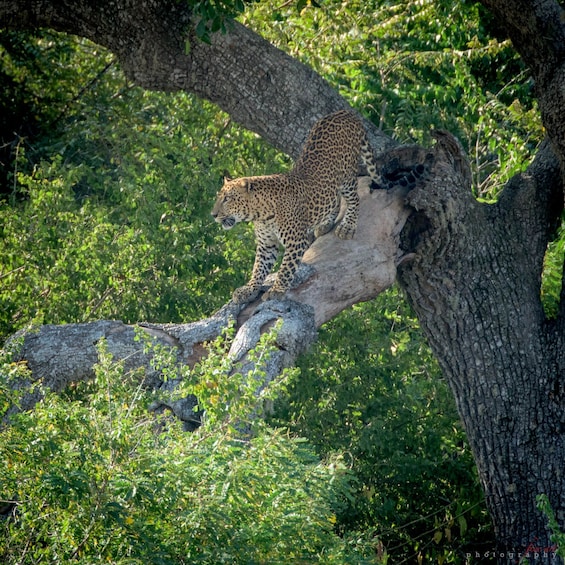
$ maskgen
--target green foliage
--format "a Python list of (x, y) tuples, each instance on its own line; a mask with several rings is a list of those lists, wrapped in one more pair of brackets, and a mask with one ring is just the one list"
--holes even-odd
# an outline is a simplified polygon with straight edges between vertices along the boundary
[(191, 7), (197, 23), (195, 28), (197, 36), (202, 40), (209, 43), (211, 39), (211, 34), (218, 32), (225, 33), (228, 27), (234, 19), (244, 11), (246, 5), (260, 0), (186, 0)]
[(547, 517), (549, 526), (552, 532), (551, 541), (556, 545), (556, 556), (565, 557), (565, 533), (560, 528), (553, 509), (551, 506), (549, 499), (546, 494), (538, 495), (536, 500), (538, 509)]
[(541, 293), (542, 302), (547, 317), (551, 319), (556, 318), (558, 314), (561, 296), (562, 286), (563, 266), (565, 258), (565, 228), (564, 230), (563, 220), (555, 238), (548, 246), (544, 259), (544, 267), (542, 276)]
[[(123, 202), (100, 204), (95, 197), (77, 201), (75, 192), (82, 170), (62, 166), (58, 158), (51, 163), (44, 163), (33, 176), (20, 175), (19, 179), (27, 194), (28, 200), (14, 207), (7, 206), (0, 210), (2, 221), (0, 247), (2, 259), (3, 286), (0, 290), (1, 328), (6, 332), (29, 320), (56, 323), (90, 320), (99, 317), (119, 318), (130, 321), (146, 319), (181, 319), (209, 309), (221, 300), (222, 274), (210, 280), (209, 273), (226, 265), (222, 237), (205, 218), (205, 201), (194, 191), (174, 194), (164, 188), (177, 188), (160, 180), (152, 195), (149, 181), (144, 187), (126, 187), (118, 195), (125, 197)], [(224, 277), (234, 276), (227, 266)], [(189, 225), (185, 219), (193, 217), (193, 223)], [(210, 198), (213, 186), (208, 182)]]
[(338, 516), (338, 524), (342, 531), (371, 531), (394, 563), (409, 561), (457, 563), (466, 544), (476, 547), (490, 536), (485, 507), (472, 456), (459, 422), (452, 397), (410, 311), (395, 288), (370, 303), (357, 306), (329, 322), (322, 330), (318, 346), (300, 363), (301, 377), (293, 382), (285, 399), (279, 403), (276, 423), (289, 423), (293, 432), (309, 438), (323, 458), (336, 453), (341, 453), (357, 479), (355, 495)]
[[(45, 323), (85, 321), (97, 318), (118, 318), (127, 321), (176, 321), (199, 317), (224, 303), (235, 286), (244, 282), (253, 259), (252, 230), (247, 226), (237, 226), (239, 238), (229, 237), (212, 222), (209, 212), (224, 170), (260, 174), (284, 167), (286, 161), (251, 135), (236, 127), (224, 113), (185, 94), (165, 96), (129, 86), (117, 68), (109, 67), (99, 76), (96, 90), (87, 89), (67, 107), (60, 121), (66, 128), (36, 142), (36, 152), (22, 149), (16, 177), (19, 197), (0, 204), (0, 335), (7, 335), (32, 320)], [(72, 58), (77, 83), (84, 64), (97, 56), (99, 48), (81, 41)], [(88, 71), (83, 85), (91, 81)]]
[(450, 131), (460, 138), (469, 153), (477, 197), (494, 199), (506, 180), (526, 166), (543, 136), (542, 125), (530, 91), (532, 86), (525, 68), (509, 42), (492, 34), (498, 30), (477, 3), (427, 0), (416, 2), (401, 0), (396, 2), (327, 0), (317, 9), (310, 5), (297, 16), (292, 5), (266, 0), (247, 13), (245, 22), (283, 49), (316, 69), (356, 107), (385, 131), (402, 142), (431, 144), (430, 130), (442, 128)]
[[(286, 370), (281, 376), (264, 386), (267, 381), (267, 376), (264, 369), (276, 347), (274, 339), (280, 328), (281, 323), (277, 323), (272, 329), (261, 337), (255, 351), (251, 351), (246, 357), (246, 363), (251, 363), (253, 368), (246, 372), (242, 370), (241, 363), (235, 364), (229, 353), (230, 343), (234, 336), (233, 328), (228, 331), (214, 343), (209, 345), (214, 354), (206, 357), (183, 381), (174, 394), (179, 397), (194, 395), (198, 400), (198, 410), (204, 411), (207, 425), (214, 426), (231, 427), (235, 433), (236, 428), (252, 428), (257, 424), (261, 425), (262, 419), (265, 415), (265, 409), (271, 406), (272, 402), (282, 391), (286, 390), (286, 383), (291, 376), (298, 373), (298, 370)], [(237, 421), (232, 420), (233, 414), (237, 414)]]
[(23, 392), (22, 388), (16, 384), (28, 381), (30, 375), (26, 362), (12, 362), (12, 353), (4, 350), (0, 350), (0, 418), (7, 414), (10, 409), (16, 409), (20, 406), (20, 402)]
[[(91, 45), (48, 30), (43, 30), (29, 33), (6, 30), (0, 30), (0, 127), (0, 195), (10, 195), (13, 202), (18, 192), (16, 173), (21, 170), (29, 170), (28, 159), (38, 162), (43, 154), (43, 138), (53, 139), (64, 127), (63, 117), (68, 107), (83, 89), (90, 88), (111, 59), (108, 55), (95, 50)], [(80, 70), (75, 67), (80, 60)], [(77, 81), (77, 71), (82, 79)]]
[[(366, 563), (362, 546), (357, 549), (333, 533), (335, 505), (349, 493), (349, 475), (339, 461), (323, 465), (304, 441), (256, 422), (253, 438), (242, 436), (234, 427), (212, 418), (194, 435), (183, 432), (178, 422), (147, 414), (153, 395), (145, 391), (143, 374), (125, 373), (121, 364), (113, 362), (102, 341), (94, 383), (80, 385), (62, 395), (49, 394), (33, 411), (12, 416), (11, 425), (0, 434), (0, 470), (1, 500), (16, 503), (14, 515), (0, 523), (0, 560), (7, 564), (97, 562), (158, 564), (231, 563)], [(236, 421), (252, 412), (256, 399), (232, 389), (224, 400), (231, 406), (222, 412), (222, 422)], [(224, 364), (225, 350), (218, 344), (198, 376), (208, 382), (217, 378), (205, 368)], [(262, 344), (256, 351), (256, 358), (268, 356), (268, 345)], [(2, 372), (14, 370), (10, 364), (2, 366)], [(3, 387), (0, 406), (6, 406)]]

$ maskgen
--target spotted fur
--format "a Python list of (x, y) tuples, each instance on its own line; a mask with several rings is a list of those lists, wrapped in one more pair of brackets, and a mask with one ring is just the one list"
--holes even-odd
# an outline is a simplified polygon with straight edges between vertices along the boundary
[(359, 202), (357, 183), (359, 161), (363, 162), (376, 185), (380, 182), (372, 152), (361, 121), (350, 111), (340, 111), (322, 118), (313, 126), (302, 152), (290, 173), (232, 179), (226, 177), (212, 211), (212, 216), (225, 229), (229, 229), (239, 222), (254, 222), (257, 242), (256, 258), (250, 282), (233, 292), (233, 300), (239, 303), (248, 302), (256, 298), (266, 277), (275, 264), (280, 243), (286, 249), (274, 284), (264, 298), (279, 298), (289, 289), (303, 255), (314, 240), (334, 228), (339, 211), (342, 196), (346, 204), (344, 216), (335, 228), (336, 235), (344, 240), (353, 238), (357, 225)]

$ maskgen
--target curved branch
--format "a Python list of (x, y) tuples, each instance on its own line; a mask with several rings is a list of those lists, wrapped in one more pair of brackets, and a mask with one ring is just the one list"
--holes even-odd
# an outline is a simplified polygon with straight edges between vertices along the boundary
[(565, 165), (565, 122), (563, 118), (563, 109), (565, 105), (565, 44), (565, 11), (557, 0), (481, 0), (484, 5), (502, 22), (513, 43), (514, 47), (529, 67), (535, 82), (535, 87), (543, 122), (563, 169)]
[(563, 17), (563, 9), (556, 0), (533, 1), (529, 0), (480, 0), (484, 5), (502, 22), (512, 41), (514, 46), (531, 69), (536, 79), (545, 82), (553, 73), (555, 69), (565, 59), (565, 29)]
[[(168, 91), (186, 91), (217, 104), (242, 126), (257, 133), (274, 146), (293, 157), (298, 155), (312, 124), (321, 117), (339, 109), (347, 108), (348, 104), (331, 85), (312, 69), (291, 57), (236, 21), (225, 34), (213, 34), (209, 45), (198, 39), (194, 31), (188, 3), (175, 0), (145, 0), (141, 2), (85, 0), (66, 2), (58, 0), (0, 0), (0, 19), (4, 27), (22, 29), (50, 28), (84, 37), (106, 47), (116, 55), (126, 75), (136, 84), (148, 89)], [(375, 150), (382, 151), (391, 140), (367, 122)]]

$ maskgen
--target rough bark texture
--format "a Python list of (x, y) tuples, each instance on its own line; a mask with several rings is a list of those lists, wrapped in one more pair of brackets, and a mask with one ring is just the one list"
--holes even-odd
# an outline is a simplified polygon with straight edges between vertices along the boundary
[[(512, 180), (496, 205), (480, 204), (472, 197), (466, 175), (447, 165), (446, 159), (438, 159), (432, 171), (432, 180), (422, 189), (416, 189), (409, 196), (410, 205), (429, 222), (425, 233), (404, 233), (409, 242), (416, 238), (416, 259), (400, 267), (399, 280), (405, 289), (452, 389), (478, 466), (479, 474), (496, 530), (500, 553), (519, 552), (531, 545), (551, 547), (545, 520), (535, 508), (535, 496), (545, 492), (559, 511), (562, 524), (565, 505), (565, 417), (562, 372), (559, 367), (562, 349), (548, 343), (557, 337), (546, 322), (540, 299), (541, 270), (550, 227), (561, 209), (552, 198), (561, 188), (558, 162), (547, 143), (527, 173)], [(438, 146), (457, 151), (444, 138), (440, 137)]]
[[(413, 212), (402, 235), (402, 247), (412, 260), (402, 263), (399, 279), (415, 309), (453, 391), (473, 449), (499, 541), (499, 561), (505, 563), (528, 547), (551, 547), (545, 519), (535, 508), (535, 495), (546, 492), (563, 528), (565, 524), (564, 438), (565, 388), (565, 293), (558, 319), (551, 323), (545, 320), (540, 301), (540, 279), (544, 252), (563, 205), (563, 187), (559, 163), (565, 163), (565, 31), (562, 7), (555, 0), (482, 0), (497, 17), (530, 68), (536, 84), (540, 110), (549, 139), (528, 171), (510, 181), (497, 205), (480, 204), (472, 198), (465, 160), (452, 137), (438, 133), (438, 147), (432, 154), (430, 174), (414, 188), (408, 199)], [(183, 4), (171, 1), (95, 0), (0, 0), (0, 19), (4, 25), (23, 29), (45, 26), (87, 37), (113, 50), (129, 77), (143, 87), (165, 90), (184, 89), (215, 102), (240, 123), (295, 157), (312, 123), (322, 115), (347, 105), (319, 76), (238, 24), (227, 34), (214, 36), (211, 46), (197, 42), (190, 30), (190, 15)], [(152, 328), (164, 340), (178, 341), (180, 356), (197, 355), (200, 342), (191, 342), (189, 327)], [(402, 171), (421, 163), (424, 152), (383, 157), (383, 166), (393, 186)], [(248, 317), (261, 328), (295, 303), (271, 304), (279, 312)], [(315, 281), (327, 289), (320, 299), (344, 288), (323, 282), (322, 269), (304, 287), (304, 300)], [(309, 327), (335, 312), (333, 304), (324, 314), (310, 314)], [(372, 130), (375, 149), (380, 152), (389, 142)], [(132, 331), (121, 326), (102, 326), (114, 336)], [(320, 255), (331, 273), (330, 249)], [(256, 329), (238, 342), (252, 344)], [(360, 278), (365, 271), (365, 258), (357, 266)], [(534, 562), (557, 562), (541, 558)]]

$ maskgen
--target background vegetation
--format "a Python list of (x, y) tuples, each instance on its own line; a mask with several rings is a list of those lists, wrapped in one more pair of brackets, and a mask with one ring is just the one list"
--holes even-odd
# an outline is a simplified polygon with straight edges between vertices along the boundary
[[(0, 558), (7, 563), (81, 562), (146, 563), (348, 563), (459, 562), (467, 551), (493, 547), (492, 535), (470, 453), (451, 397), (414, 318), (397, 288), (369, 303), (352, 308), (323, 327), (317, 347), (275, 387), (277, 409), (267, 424), (258, 424), (252, 441), (238, 430), (255, 406), (223, 379), (222, 343), (207, 365), (184, 377), (208, 411), (207, 424), (194, 434), (184, 434), (174, 422), (147, 413), (153, 395), (143, 387), (143, 375), (126, 374), (101, 349), (96, 381), (46, 398), (33, 412), (20, 414), (0, 434), (0, 495), (9, 516), (0, 521)], [(0, 31), (0, 337), (30, 324), (78, 322), (102, 318), (159, 322), (195, 320), (227, 302), (232, 290), (246, 280), (255, 253), (250, 229), (241, 225), (227, 235), (212, 222), (208, 213), (225, 168), (235, 175), (269, 173), (287, 168), (290, 162), (214, 107), (187, 95), (146, 92), (128, 83), (110, 54), (88, 42), (48, 32), (29, 34)], [(339, 1), (282, 3), (267, 0), (249, 6), (240, 16), (245, 23), (325, 76), (356, 108), (401, 142), (430, 143), (430, 128), (447, 128), (461, 139), (471, 158), (477, 197), (492, 201), (507, 178), (526, 167), (543, 135), (525, 68), (487, 15), (473, 2)], [(559, 292), (561, 241), (548, 254), (543, 296), (550, 314)], [(26, 367), (15, 365), (4, 354), (0, 385), (0, 412), (15, 400), (8, 382)], [(204, 15), (209, 29), (227, 23)]]

